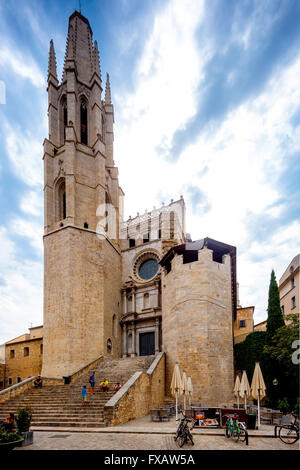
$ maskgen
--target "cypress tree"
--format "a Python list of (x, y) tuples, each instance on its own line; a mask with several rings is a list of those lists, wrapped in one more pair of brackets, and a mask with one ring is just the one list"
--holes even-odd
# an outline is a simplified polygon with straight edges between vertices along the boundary
[[(285, 324), (284, 318), (280, 306), (279, 292), (274, 270), (272, 270), (269, 288), (268, 307), (268, 315), (266, 327), (266, 332), (265, 343), (268, 347), (274, 345), (274, 340), (273, 338), (277, 330)], [(277, 401), (285, 393), (285, 384), (286, 380), (283, 368), (279, 363), (275, 357), (271, 357), (269, 355), (265, 356), (266, 372), (265, 380), (267, 388), (267, 394), (270, 401), (270, 406), (277, 406)], [(272, 382), (274, 378), (277, 378), (279, 385), (275, 387)]]
[(266, 343), (270, 345), (272, 344), (272, 339), (278, 328), (279, 328), (285, 325), (284, 318), (280, 307), (280, 303), (279, 292), (274, 270), (272, 270), (270, 283), (269, 287), (268, 308), (268, 315), (266, 327)]

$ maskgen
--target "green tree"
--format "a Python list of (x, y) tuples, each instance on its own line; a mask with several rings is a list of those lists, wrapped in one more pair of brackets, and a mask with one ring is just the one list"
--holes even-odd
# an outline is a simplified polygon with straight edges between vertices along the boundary
[(277, 372), (278, 380), (283, 382), (280, 386), (281, 393), (288, 398), (288, 401), (291, 406), (296, 406), (299, 389), (299, 364), (297, 364), (291, 359), (296, 350), (292, 348), (294, 341), (299, 340), (299, 314), (291, 314), (286, 316), (286, 324), (277, 329), (272, 339), (272, 343), (264, 345), (264, 352), (267, 358), (268, 363), (274, 362), (278, 365)]
[(269, 286), (268, 307), (268, 315), (266, 327), (266, 343), (270, 345), (272, 344), (274, 336), (278, 328), (279, 328), (285, 325), (284, 318), (280, 307), (280, 303), (279, 292), (274, 270), (272, 270), (271, 274), (271, 278)]

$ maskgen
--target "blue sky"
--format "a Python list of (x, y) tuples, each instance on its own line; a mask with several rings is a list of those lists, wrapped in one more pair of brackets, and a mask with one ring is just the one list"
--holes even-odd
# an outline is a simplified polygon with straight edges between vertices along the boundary
[[(240, 286), (240, 301), (243, 306), (255, 305), (255, 323), (265, 320), (270, 272), (274, 269), (278, 280), (294, 256), (299, 253), (300, 235), (300, 2), (296, 0), (150, 0), (81, 0), (82, 14), (88, 18), (99, 46), (102, 76), (109, 72), (115, 111), (115, 161), (119, 168), (121, 186), (125, 192), (125, 213), (127, 217), (184, 196), (187, 207), (187, 230), (194, 240), (208, 236), (236, 246), (238, 251), (238, 279)], [(29, 326), (43, 324), (43, 184), (42, 143), (48, 132), (46, 81), (50, 38), (54, 40), (59, 76), (62, 72), (68, 18), (79, 5), (79, 1), (0, 0), (0, 337), (0, 343), (26, 332)]]

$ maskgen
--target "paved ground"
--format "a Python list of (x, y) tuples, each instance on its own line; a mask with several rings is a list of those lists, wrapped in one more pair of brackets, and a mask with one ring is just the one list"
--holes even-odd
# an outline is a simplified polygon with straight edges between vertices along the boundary
[[(174, 418), (168, 422), (151, 422), (150, 417), (146, 416), (115, 427), (99, 428), (80, 428), (76, 430), (72, 428), (34, 428), (34, 445), (22, 448), (22, 450), (139, 450), (180, 450), (179, 446), (175, 443), (173, 438), (177, 425)], [(265, 425), (258, 430), (249, 430), (249, 445), (226, 438), (223, 429), (193, 429), (195, 446), (185, 445), (183, 449), (190, 450), (299, 450), (298, 443), (291, 445), (285, 445), (278, 439), (273, 438), (274, 432), (274, 427)]]
[[(130, 433), (82, 433), (34, 432), (34, 444), (21, 449), (24, 450), (124, 450), (128, 451), (135, 450), (181, 450), (174, 441), (173, 436), (169, 434), (155, 434), (149, 435)], [(248, 446), (240, 442), (236, 443), (232, 439), (228, 439), (224, 436), (194, 435), (195, 446), (187, 445), (183, 446), (183, 450), (288, 450), (299, 450), (298, 444), (290, 445), (285, 445), (279, 439), (271, 438), (250, 438)]]

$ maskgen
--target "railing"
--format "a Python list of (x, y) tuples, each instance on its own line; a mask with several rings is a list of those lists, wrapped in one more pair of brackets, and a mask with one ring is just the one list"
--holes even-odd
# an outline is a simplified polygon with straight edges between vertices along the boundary
[(98, 364), (103, 361), (104, 358), (105, 357), (101, 356), (95, 360), (92, 361), (78, 370), (79, 371), (76, 371), (71, 375), (67, 377), (65, 377), (69, 379), (69, 383), (71, 383), (75, 381), (80, 377), (90, 370), (97, 367)]
[[(29, 378), (28, 378), (21, 382), (10, 387), (6, 388), (0, 392), (0, 403), (10, 400), (15, 397), (23, 393), (27, 390), (32, 388), (33, 382), (38, 376), (34, 376)], [(81, 368), (77, 371), (75, 371), (72, 375), (68, 377), (70, 383), (75, 381), (89, 370), (94, 368), (101, 362), (103, 361), (103, 356), (100, 357)], [(43, 386), (62, 386), (67, 382), (62, 378), (53, 378), (41, 377), (43, 382)]]
[(36, 379), (37, 375), (33, 377), (27, 378), (27, 379), (19, 383), (5, 389), (0, 392), (0, 403), (2, 403), (11, 399), (25, 392), (27, 389), (32, 388), (32, 382)]
[(136, 372), (108, 402), (104, 405), (104, 419), (107, 425), (114, 426), (149, 414), (151, 408), (161, 406), (164, 400), (164, 392), (165, 384), (164, 380), (165, 374), (165, 353), (161, 352), (157, 356), (146, 373), (142, 371)]

